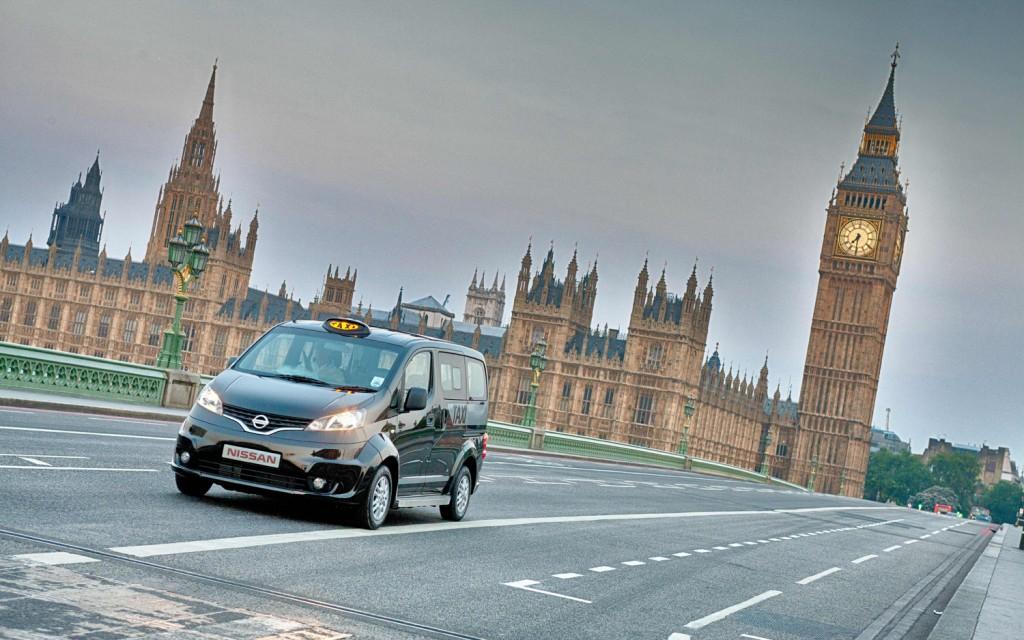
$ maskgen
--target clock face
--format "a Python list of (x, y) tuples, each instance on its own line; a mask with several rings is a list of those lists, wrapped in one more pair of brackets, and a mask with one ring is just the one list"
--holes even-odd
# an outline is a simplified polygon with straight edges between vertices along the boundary
[(865, 258), (873, 256), (877, 248), (879, 236), (877, 222), (863, 219), (852, 219), (844, 220), (838, 234), (837, 243), (839, 249), (848, 256)]

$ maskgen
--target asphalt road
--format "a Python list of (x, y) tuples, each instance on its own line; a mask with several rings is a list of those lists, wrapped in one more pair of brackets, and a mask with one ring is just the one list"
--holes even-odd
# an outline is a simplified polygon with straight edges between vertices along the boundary
[[(473, 637), (502, 638), (800, 639), (909, 637), (926, 633), (945, 581), (970, 563), (988, 529), (980, 525), (859, 500), (818, 495), (689, 473), (491, 451), (465, 522), (443, 522), (433, 507), (398, 511), (379, 532), (350, 528), (344, 515), (324, 505), (235, 494), (216, 488), (201, 500), (178, 495), (168, 466), (177, 424), (44, 411), (0, 408), (0, 530), (0, 596), (0, 637), (130, 637), (129, 627), (147, 616), (161, 620), (146, 628), (167, 638), (198, 637), (208, 628), (306, 625), (305, 638)], [(67, 592), (106, 595), (122, 612), (112, 616), (96, 595), (84, 616), (81, 604), (40, 595)], [(205, 627), (193, 629), (181, 620), (201, 620)], [(125, 611), (124, 601), (136, 602), (138, 610)]]

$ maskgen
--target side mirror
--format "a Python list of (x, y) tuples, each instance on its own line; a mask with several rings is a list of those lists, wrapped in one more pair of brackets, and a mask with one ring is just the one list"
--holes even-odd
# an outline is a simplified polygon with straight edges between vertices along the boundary
[(427, 404), (427, 390), (423, 388), (413, 387), (408, 390), (404, 407), (405, 412), (422, 410), (426, 408)]
[(234, 363), (238, 360), (238, 356), (232, 356), (227, 358), (226, 367), (227, 368), (228, 368), (232, 367)]

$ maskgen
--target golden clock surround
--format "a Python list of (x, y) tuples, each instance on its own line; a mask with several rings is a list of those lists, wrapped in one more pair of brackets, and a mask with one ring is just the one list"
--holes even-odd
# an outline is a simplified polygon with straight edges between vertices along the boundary
[[(882, 233), (883, 222), (881, 219), (859, 216), (855, 217), (841, 216), (839, 220), (838, 229), (835, 238), (834, 255), (847, 259), (873, 261), (877, 260)], [(857, 249), (849, 249), (849, 242), (844, 243), (844, 237), (854, 230), (870, 228), (868, 249), (860, 254)]]

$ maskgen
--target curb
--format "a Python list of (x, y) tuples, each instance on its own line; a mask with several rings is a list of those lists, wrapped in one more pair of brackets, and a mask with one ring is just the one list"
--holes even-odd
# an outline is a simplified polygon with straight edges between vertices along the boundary
[(34, 400), (19, 398), (8, 398), (0, 397), (0, 406), (36, 409), (73, 413), (82, 413), (107, 416), (145, 419), (179, 423), (186, 415), (157, 410), (152, 410), (94, 406), (86, 404), (75, 404), (75, 398), (69, 398), (68, 402)]
[(967, 640), (974, 637), (981, 612), (984, 605), (1008, 528), (1001, 528), (992, 536), (979, 557), (950, 600), (937, 623), (928, 636), (928, 640)]

